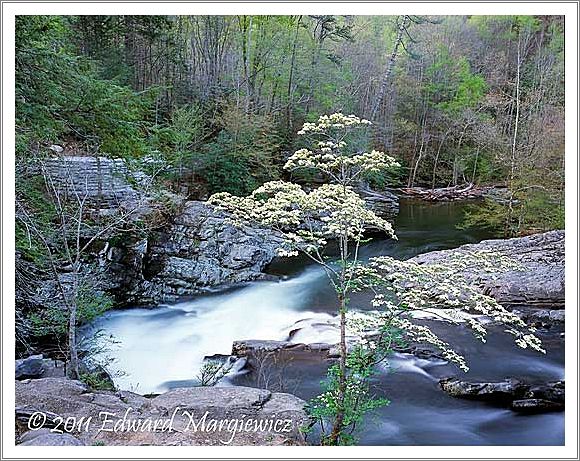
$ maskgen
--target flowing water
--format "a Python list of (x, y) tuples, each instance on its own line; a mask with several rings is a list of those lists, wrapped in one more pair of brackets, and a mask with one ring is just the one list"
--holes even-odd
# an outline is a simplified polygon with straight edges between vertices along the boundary
[[(113, 336), (117, 344), (110, 346), (108, 354), (116, 358), (110, 367), (113, 372), (124, 372), (115, 378), (118, 387), (144, 394), (162, 392), (171, 388), (195, 385), (195, 380), (205, 356), (230, 353), (233, 340), (262, 339), (287, 340), (292, 331), (294, 342), (332, 342), (336, 337), (336, 329), (329, 323), (336, 307), (334, 294), (322, 270), (298, 260), (274, 263), (268, 270), (284, 277), (279, 281), (256, 282), (215, 293), (205, 294), (184, 302), (150, 309), (131, 309), (112, 311), (101, 317), (92, 327)], [(452, 343), (468, 358), (471, 369), (467, 375), (447, 363), (423, 360), (406, 354), (396, 354), (379, 371), (372, 387), (376, 394), (390, 398), (391, 404), (369, 417), (359, 433), (360, 444), (385, 445), (556, 445), (564, 444), (564, 413), (520, 416), (508, 410), (483, 403), (452, 398), (438, 388), (438, 379), (454, 374), (467, 380), (500, 380), (510, 376), (534, 383), (564, 378), (564, 345), (557, 331), (544, 336), (548, 353), (544, 355), (517, 348), (507, 335), (492, 330), (486, 345), (477, 341), (464, 329), (433, 322), (432, 328), (452, 336)], [(394, 224), (399, 240), (374, 240), (360, 251), (363, 258), (379, 255), (389, 255), (403, 259), (422, 253), (476, 242), (489, 236), (480, 231), (456, 229), (464, 204), (432, 204), (404, 201)], [(316, 360), (300, 360), (290, 363), (269, 367), (266, 372), (234, 375), (222, 384), (275, 387), (307, 399), (319, 394), (326, 367)], [(369, 300), (359, 296), (351, 304), (363, 307)]]

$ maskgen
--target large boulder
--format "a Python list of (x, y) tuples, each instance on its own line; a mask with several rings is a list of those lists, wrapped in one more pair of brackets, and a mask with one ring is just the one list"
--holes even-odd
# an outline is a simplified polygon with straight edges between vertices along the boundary
[[(44, 173), (50, 176), (56, 190), (70, 191), (70, 197), (82, 196), (86, 203), (86, 212), (90, 214), (111, 216), (124, 209), (128, 220), (135, 221), (139, 230), (142, 222), (148, 224), (147, 232), (109, 232), (93, 244), (90, 250), (104, 269), (98, 276), (100, 287), (115, 296), (118, 304), (145, 305), (173, 301), (182, 296), (192, 295), (207, 287), (244, 282), (267, 277), (261, 270), (275, 258), (281, 238), (267, 229), (233, 225), (227, 215), (200, 201), (187, 201), (184, 197), (152, 188), (152, 177), (130, 168), (124, 160), (88, 155), (59, 155), (47, 159), (43, 165)], [(35, 297), (44, 301), (54, 298), (55, 284), (47, 280), (43, 292)], [(66, 274), (59, 274), (60, 283), (67, 285)]]
[(308, 344), (286, 341), (264, 340), (239, 340), (233, 342), (232, 349), (232, 355), (236, 357), (246, 357), (248, 360), (248, 365), (253, 366), (257, 363), (270, 358), (278, 360), (289, 360), (289, 361), (302, 359), (315, 360), (324, 360), (336, 357), (336, 349), (335, 345), (324, 343), (312, 343)]
[(493, 251), (511, 258), (522, 264), (527, 269), (523, 271), (509, 271), (498, 276), (492, 277), (485, 274), (475, 273), (468, 267), (466, 275), (479, 285), (485, 293), (491, 295), (501, 303), (510, 306), (527, 306), (560, 309), (564, 308), (565, 294), (565, 275), (564, 254), (565, 232), (561, 230), (537, 234), (519, 238), (488, 240), (475, 244), (464, 245), (456, 249), (430, 252), (415, 257), (411, 260), (421, 264), (443, 264), (453, 253), (463, 253), (477, 251)]
[(226, 284), (234, 284), (268, 277), (261, 271), (276, 257), (276, 249), (282, 240), (275, 233), (267, 229), (236, 225), (223, 213), (217, 211), (203, 202), (188, 201), (174, 218), (172, 224), (152, 235), (149, 239), (143, 265), (142, 277), (136, 288), (135, 298), (141, 302), (154, 302), (174, 300), (179, 297), (194, 294), (205, 288)]
[(50, 377), (65, 377), (65, 365), (63, 361), (44, 358), (42, 354), (41, 354), (15, 360), (15, 377), (17, 380), (30, 379), (36, 379)]
[(101, 156), (78, 155), (72, 156), (60, 155), (46, 159), (43, 164), (45, 174), (50, 177), (53, 185), (57, 189), (80, 195), (85, 201), (88, 207), (98, 208), (102, 214), (107, 214), (122, 206), (129, 207), (139, 202), (141, 194), (131, 183), (137, 181), (143, 182), (146, 176), (142, 173), (130, 171), (123, 159), (113, 159)]
[[(174, 389), (153, 398), (148, 398), (126, 391), (93, 391), (81, 382), (62, 378), (47, 378), (34, 380), (16, 381), (16, 419), (20, 442), (37, 445), (72, 444), (80, 444), (131, 445), (255, 445), (305, 444), (300, 428), (308, 421), (304, 408), (305, 402), (292, 395), (245, 387), (199, 387)], [(77, 427), (65, 432), (71, 437), (53, 437), (61, 428), (55, 421), (58, 417), (76, 419)], [(46, 421), (39, 427), (34, 417), (39, 411), (46, 415)], [(36, 439), (26, 432), (32, 427), (43, 431)]]
[(22, 359), (17, 359), (15, 362), (15, 375), (16, 379), (38, 378), (41, 377), (44, 371), (44, 364), (42, 355), (35, 355)]
[(37, 430), (32, 430), (25, 433), (20, 437), (20, 445), (27, 446), (83, 446), (84, 444), (78, 439), (67, 433), (62, 433), (54, 432), (50, 429), (44, 428)]

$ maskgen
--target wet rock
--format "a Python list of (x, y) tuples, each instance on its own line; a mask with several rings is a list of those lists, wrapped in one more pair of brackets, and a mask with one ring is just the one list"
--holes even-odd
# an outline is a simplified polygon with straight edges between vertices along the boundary
[(544, 384), (531, 386), (525, 396), (526, 398), (547, 400), (558, 403), (564, 404), (565, 400), (565, 381), (557, 381), (555, 382), (551, 382)]
[(65, 377), (65, 365), (63, 361), (44, 358), (42, 354), (37, 355), (33, 355), (26, 358), (15, 360), (15, 378), (19, 380), (26, 379), (34, 379), (50, 377)]
[(441, 352), (427, 346), (420, 344), (410, 344), (406, 345), (397, 345), (393, 346), (393, 351), (397, 352), (402, 353), (410, 354), (418, 358), (428, 360), (434, 361), (438, 361), (445, 360), (442, 355)]
[(278, 360), (294, 360), (298, 359), (315, 360), (323, 360), (334, 357), (337, 354), (333, 345), (325, 343), (316, 343), (306, 344), (287, 341), (261, 340), (245, 340), (241, 341), (234, 341), (232, 348), (232, 355), (238, 357), (247, 357), (249, 366), (255, 366), (257, 361), (262, 361), (270, 358)]
[(549, 412), (556, 411), (564, 411), (564, 405), (565, 404), (548, 400), (533, 398), (528, 399), (514, 400), (511, 404), (510, 408), (514, 411), (521, 413), (532, 414)]
[(188, 201), (174, 218), (172, 224), (163, 229), (152, 234), (148, 240), (146, 253), (140, 257), (142, 272), (136, 275), (133, 285), (127, 294), (133, 301), (142, 304), (151, 304), (176, 300), (179, 297), (195, 294), (206, 288), (222, 285), (240, 283), (264, 278), (263, 269), (276, 255), (276, 249), (282, 240), (271, 230), (234, 225), (225, 214), (219, 212), (202, 202)]
[[(126, 391), (92, 391), (81, 382), (62, 378), (46, 378), (33, 380), (16, 381), (16, 417), (23, 434), (19, 440), (27, 444), (44, 445), (77, 443), (69, 438), (56, 440), (45, 430), (33, 439), (33, 434), (25, 433), (28, 420), (34, 413), (40, 411), (48, 415), (44, 430), (54, 426), (51, 422), (57, 415), (61, 417), (92, 418), (87, 430), (71, 433), (72, 437), (87, 445), (98, 443), (110, 445), (263, 445), (304, 444), (304, 437), (300, 429), (306, 423), (307, 417), (303, 409), (306, 402), (290, 394), (277, 393), (262, 389), (239, 387), (199, 387), (174, 389), (153, 398), (148, 398)], [(104, 424), (108, 427), (116, 424), (123, 429), (116, 432), (98, 431)], [(131, 430), (129, 424), (139, 424), (144, 430)], [(156, 420), (159, 426), (157, 430), (150, 429)], [(243, 428), (234, 432), (233, 427)]]
[(509, 379), (499, 382), (469, 382), (463, 381), (453, 378), (446, 378), (439, 382), (440, 387), (451, 396), (460, 398), (485, 401), (495, 403), (508, 403), (516, 399), (523, 397), (528, 389), (528, 386), (517, 380), (513, 379)]
[(565, 381), (559, 381), (530, 385), (514, 379), (509, 379), (499, 382), (479, 382), (471, 383), (452, 378), (447, 378), (440, 381), (440, 387), (450, 395), (455, 397), (482, 401), (509, 406), (512, 410), (523, 413), (537, 413), (563, 410), (565, 405)]
[(521, 317), (527, 324), (539, 328), (548, 329), (565, 323), (565, 309), (548, 310), (546, 309), (524, 308), (518, 308), (513, 311)]
[[(563, 229), (519, 238), (492, 240), (486, 240), (476, 244), (464, 245), (456, 249), (431, 252), (410, 259), (421, 264), (443, 264), (450, 255), (457, 252), (461, 253), (484, 250), (497, 252), (514, 259), (526, 267), (527, 271), (509, 271), (496, 277), (471, 272), (466, 274), (475, 283), (479, 285), (483, 291), (496, 299), (502, 304), (510, 306), (517, 306), (538, 307), (551, 310), (555, 310), (564, 308), (565, 289), (564, 278), (565, 273), (564, 260), (564, 251), (565, 233)], [(563, 320), (563, 315), (548, 314), (548, 319), (558, 321)]]

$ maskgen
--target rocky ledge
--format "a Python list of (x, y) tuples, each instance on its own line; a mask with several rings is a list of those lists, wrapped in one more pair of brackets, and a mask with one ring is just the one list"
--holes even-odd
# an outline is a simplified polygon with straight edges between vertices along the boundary
[(64, 378), (45, 378), (32, 380), (16, 381), (16, 410), (17, 442), (26, 445), (280, 445), (305, 445), (303, 434), (300, 429), (307, 421), (303, 401), (293, 395), (246, 387), (199, 387), (174, 389), (150, 399), (127, 391), (93, 391), (81, 382)]
[(119, 251), (114, 278), (123, 281), (123, 274), (129, 274), (125, 295), (129, 302), (144, 304), (172, 301), (180, 297), (194, 294), (205, 288), (250, 281), (267, 277), (262, 271), (276, 256), (276, 249), (281, 241), (271, 230), (234, 225), (225, 214), (219, 212), (202, 202), (186, 200), (169, 225), (150, 234), (147, 239), (139, 241), (125, 251)]
[(455, 378), (446, 378), (439, 382), (440, 388), (453, 397), (482, 401), (503, 406), (508, 406), (511, 410), (522, 413), (539, 413), (564, 410), (565, 402), (565, 381), (550, 382), (542, 384), (531, 385), (515, 379), (508, 379), (498, 382), (468, 382), (459, 380)]
[[(163, 189), (155, 188), (150, 177), (139, 171), (132, 171), (122, 159), (85, 156), (56, 156), (45, 160), (44, 168), (57, 189), (76, 192), (86, 199), (86, 212), (104, 216), (114, 215), (122, 210), (132, 210), (127, 219), (134, 220), (141, 231), (113, 231), (95, 243), (91, 249), (91, 258), (98, 260), (101, 273), (97, 274), (99, 288), (115, 296), (117, 306), (149, 305), (174, 301), (180, 297), (193, 295), (206, 288), (239, 283), (269, 277), (262, 272), (275, 256), (281, 239), (273, 232), (263, 228), (233, 225), (226, 214), (217, 211), (203, 202), (191, 200)], [(36, 280), (33, 284), (20, 291), (17, 300), (20, 305), (43, 305), (55, 298), (55, 283), (51, 280)], [(69, 284), (65, 270), (58, 275), (62, 284)]]
[(489, 277), (484, 274), (467, 274), (473, 281), (481, 286), (484, 292), (492, 296), (504, 305), (519, 308), (533, 319), (535, 312), (525, 310), (531, 308), (541, 308), (545, 311), (539, 316), (545, 321), (563, 321), (563, 313), (549, 312), (564, 309), (565, 287), (565, 268), (564, 264), (565, 232), (561, 230), (537, 234), (519, 238), (488, 240), (475, 244), (464, 245), (456, 249), (431, 252), (420, 255), (411, 260), (421, 264), (445, 264), (447, 258), (454, 253), (463, 253), (477, 251), (493, 251), (511, 258), (523, 265), (528, 270), (520, 271), (509, 271), (495, 278)]

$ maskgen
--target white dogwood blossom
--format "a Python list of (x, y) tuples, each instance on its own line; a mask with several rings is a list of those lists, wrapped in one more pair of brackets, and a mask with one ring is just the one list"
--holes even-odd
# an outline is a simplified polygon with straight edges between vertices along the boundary
[(515, 261), (497, 253), (485, 251), (471, 252), (454, 252), (446, 259), (444, 264), (421, 264), (411, 261), (401, 261), (385, 256), (371, 259), (368, 265), (355, 267), (356, 290), (371, 289), (375, 294), (371, 304), (376, 310), (372, 312), (350, 314), (348, 326), (353, 334), (375, 334), (385, 325), (400, 330), (410, 341), (427, 343), (440, 350), (444, 358), (456, 364), (465, 371), (469, 370), (465, 358), (453, 350), (451, 346), (440, 338), (425, 325), (416, 322), (426, 314), (448, 322), (467, 325), (479, 340), (485, 343), (487, 331), (484, 324), (492, 322), (504, 325), (507, 332), (515, 337), (515, 342), (519, 347), (532, 349), (544, 353), (540, 339), (534, 335), (535, 329), (527, 326), (522, 319), (499, 304), (493, 297), (483, 294), (472, 274), (477, 273), (492, 279), (507, 271), (520, 271), (526, 269)]
[[(312, 147), (299, 149), (289, 158), (284, 167), (287, 171), (302, 168), (309, 168), (318, 170), (324, 173), (336, 182), (350, 184), (363, 173), (378, 172), (400, 166), (393, 157), (376, 150), (369, 152), (345, 152), (344, 148), (346, 144), (345, 140), (352, 130), (372, 124), (367, 120), (351, 115), (344, 115), (340, 113), (334, 114), (321, 116), (316, 123), (305, 123), (298, 135), (307, 135), (313, 138)], [(322, 136), (323, 140), (319, 140)]]
[(365, 207), (365, 202), (351, 188), (333, 184), (326, 184), (307, 193), (298, 185), (281, 181), (267, 182), (246, 197), (240, 197), (225, 193), (214, 194), (208, 202), (214, 206), (229, 213), (240, 223), (256, 223), (277, 230), (283, 238), (283, 246), (277, 251), (280, 256), (293, 256), (300, 250), (312, 253), (325, 246), (329, 240), (344, 238), (358, 240), (362, 239), (365, 230), (371, 228), (382, 231), (389, 236), (394, 236), (392, 225), (387, 221)]
[(312, 149), (299, 149), (288, 160), (285, 169), (310, 168), (326, 173), (330, 182), (308, 192), (302, 189), (299, 185), (282, 181), (273, 181), (264, 184), (247, 197), (239, 197), (226, 193), (214, 194), (209, 200), (210, 204), (229, 213), (236, 222), (255, 223), (278, 231), (284, 240), (277, 252), (279, 256), (292, 256), (302, 251), (324, 267), (341, 299), (345, 299), (349, 281), (345, 277), (344, 269), (339, 269), (329, 264), (321, 251), (330, 240), (337, 242), (340, 252), (340, 267), (345, 268), (348, 261), (356, 265), (358, 261), (358, 249), (366, 230), (381, 231), (389, 237), (395, 238), (391, 224), (367, 208), (365, 201), (353, 190), (354, 181), (361, 173), (378, 171), (398, 165), (393, 158), (381, 152), (374, 150), (369, 153), (348, 153), (347, 142), (351, 133), (370, 124), (370, 122), (355, 116), (337, 113), (321, 116), (316, 123), (305, 123), (299, 134), (308, 135), (312, 143)]

